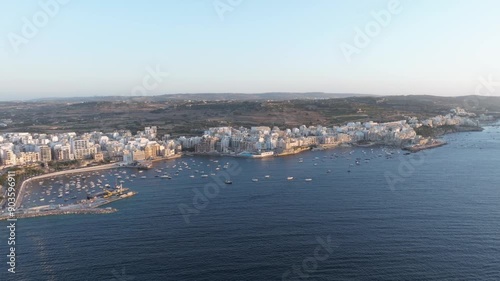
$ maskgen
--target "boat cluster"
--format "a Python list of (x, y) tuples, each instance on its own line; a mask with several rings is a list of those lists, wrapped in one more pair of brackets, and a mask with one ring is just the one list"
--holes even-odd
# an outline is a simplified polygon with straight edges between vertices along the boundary
[[(30, 187), (23, 196), (23, 201), (24, 207), (31, 207), (42, 204), (63, 204), (76, 203), (80, 200), (96, 197), (96, 195), (105, 194), (107, 190), (111, 190), (116, 186), (121, 185), (127, 181), (132, 182), (135, 178), (146, 179), (150, 176), (158, 178), (170, 180), (175, 177), (186, 176), (190, 178), (207, 178), (211, 176), (215, 176), (217, 172), (229, 168), (231, 164), (228, 162), (223, 163), (218, 160), (212, 159), (201, 159), (192, 157), (182, 161), (166, 162), (167, 165), (155, 168), (154, 173), (148, 172), (141, 170), (136, 171), (128, 169), (124, 170), (115, 169), (106, 171), (96, 171), (81, 175), (72, 174), (56, 178), (49, 178), (39, 182), (37, 188), (32, 182)], [(361, 156), (353, 150), (341, 151), (337, 151), (329, 155), (306, 160), (299, 156), (298, 163), (306, 165), (311, 163), (319, 168), (328, 168), (327, 160), (343, 159), (350, 162), (346, 172), (350, 173), (354, 167), (368, 163), (372, 160), (378, 158), (383, 158), (390, 159), (402, 151), (389, 148), (373, 149), (361, 149)], [(262, 177), (256, 177), (250, 178), (251, 181), (257, 183), (262, 180), (270, 179), (272, 175), (265, 175)], [(290, 181), (297, 180), (296, 176), (290, 175), (283, 180)], [(302, 181), (309, 182), (313, 181), (311, 177), (301, 178)], [(233, 184), (231, 179), (226, 179), (224, 184)], [(326, 169), (327, 174), (332, 173), (332, 169)]]

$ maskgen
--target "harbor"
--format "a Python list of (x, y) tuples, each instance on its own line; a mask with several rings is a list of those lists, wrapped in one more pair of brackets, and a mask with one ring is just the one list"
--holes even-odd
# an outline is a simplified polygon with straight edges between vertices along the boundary
[[(89, 176), (82, 175), (74, 176), (67, 176), (62, 179), (53, 177), (49, 178), (47, 182), (41, 181), (36, 184), (28, 183), (26, 188), (26, 181), (23, 185), (18, 197), (19, 198), (17, 202), (19, 206), (15, 212), (15, 218), (23, 218), (53, 215), (74, 214), (105, 214), (117, 211), (115, 208), (98, 208), (116, 201), (134, 196), (138, 193), (122, 186), (123, 181), (113, 186), (109, 184), (97, 179), (97, 184), (89, 180), (89, 184), (82, 185), (82, 183), (92, 176), (102, 175), (98, 172), (94, 172)], [(0, 215), (0, 220), (4, 220), (10, 218), (9, 213), (4, 209)], [(68, 182), (64, 183), (67, 178)], [(105, 182), (109, 180), (104, 179)]]
[[(285, 158), (297, 163), (293, 167), (289, 167), (291, 173), (283, 175), (247, 173), (247, 179), (235, 178), (226, 178), (226, 170), (231, 171), (242, 156), (255, 165), (260, 166), (274, 164), (280, 157), (268, 157), (272, 156), (283, 156), (283, 154), (261, 154), (254, 158), (252, 154), (247, 155), (222, 155), (215, 153), (211, 154), (203, 153), (184, 154), (182, 158), (178, 156), (168, 161), (146, 161), (138, 165), (128, 165), (118, 163), (64, 171), (35, 177), (24, 181), (21, 186), (17, 195), (17, 206), (16, 214), (18, 218), (35, 217), (47, 215), (70, 214), (106, 214), (116, 212), (114, 208), (100, 208), (103, 206), (136, 195), (138, 190), (152, 183), (156, 186), (167, 187), (178, 184), (180, 178), (189, 178), (193, 187), (206, 184), (215, 178), (225, 177), (222, 182), (237, 187), (241, 185), (241, 181), (250, 182), (255, 186), (266, 186), (280, 183), (307, 183), (307, 186), (314, 187), (318, 177), (309, 175), (301, 175), (301, 166), (317, 169), (325, 176), (343, 173), (354, 173), (360, 167), (382, 159), (398, 158), (410, 154), (405, 152), (401, 148), (384, 146), (356, 146), (340, 145), (311, 150), (310, 147), (302, 149), (296, 149)], [(413, 152), (444, 145), (445, 141), (431, 141), (419, 146), (407, 147), (403, 149)], [(304, 151), (311, 151), (306, 154), (319, 155), (312, 159), (306, 155), (299, 157), (294, 155)], [(343, 169), (334, 168), (328, 163), (345, 162)], [(6, 210), (3, 210), (0, 219), (6, 219)], [(337, 148), (328, 152), (325, 148)], [(258, 161), (265, 157), (267, 161)]]
[[(68, 214), (95, 214), (115, 212), (116, 210), (111, 208), (101, 209), (99, 207), (115, 201), (133, 196), (137, 193), (122, 187), (126, 180), (132, 181), (136, 177), (134, 172), (127, 172), (136, 170), (140, 173), (153, 167), (153, 163), (180, 158), (181, 154), (167, 157), (159, 157), (149, 161), (140, 161), (136, 163), (116, 163), (71, 169), (40, 175), (26, 179), (21, 184), (17, 192), (16, 203), (16, 214), (18, 218), (35, 217), (47, 215)], [(6, 219), (6, 209), (1, 209), (0, 220)]]
[[(118, 164), (112, 164), (58, 172), (34, 177), (24, 181), (21, 185), (17, 194), (16, 211), (16, 218), (38, 217), (42, 216), (72, 214), (106, 214), (116, 212), (115, 208), (99, 208), (113, 202), (135, 196), (138, 192), (124, 186), (137, 185), (134, 181), (144, 183), (154, 179), (165, 182), (183, 176), (191, 178), (197, 177), (206, 181), (217, 173), (230, 167), (230, 162), (221, 163), (217, 160), (211, 160), (206, 165), (203, 158), (198, 158), (180, 159), (180, 157), (173, 157), (167, 161), (158, 161), (144, 162), (134, 166)], [(5, 208), (0, 215), (0, 220), (8, 219), (8, 213)]]
[[(113, 208), (99, 208), (110, 203), (136, 195), (138, 191), (127, 188), (123, 186), (137, 185), (133, 182), (147, 183), (153, 180), (167, 186), (173, 180), (184, 177), (191, 178), (194, 184), (205, 183), (218, 176), (225, 170), (232, 169), (233, 162), (219, 160), (225, 157), (220, 155), (206, 155), (202, 157), (195, 155), (186, 155), (182, 158), (177, 157), (168, 161), (158, 161), (144, 162), (134, 166), (118, 164), (112, 164), (72, 170), (39, 176), (27, 180), (22, 183), (18, 196), (16, 213), (18, 217), (35, 217), (45, 215), (70, 214), (95, 214), (116, 212)], [(324, 157), (314, 157), (309, 164), (324, 170), (324, 174), (344, 172), (351, 173), (353, 168), (368, 163), (373, 159), (384, 158), (389, 159), (403, 151), (389, 147), (369, 148), (337, 147), (338, 149), (329, 153), (322, 151), (314, 151), (310, 153), (322, 152)], [(309, 176), (288, 175), (277, 178), (273, 175), (255, 175), (249, 175), (247, 180), (252, 182), (256, 185), (264, 185), (268, 182), (283, 181), (313, 182), (313, 178)], [(340, 159), (346, 162), (344, 171), (332, 171), (326, 164), (330, 161), (339, 161)], [(237, 158), (246, 158), (255, 159), (256, 165), (265, 165), (266, 161), (258, 161), (261, 157), (245, 157), (240, 154)], [(305, 151), (311, 151), (307, 149), (295, 149), (287, 158), (295, 159), (294, 154)], [(306, 164), (303, 157), (297, 157), (298, 166)], [(355, 158), (353, 154), (358, 149), (363, 155)], [(232, 179), (226, 179), (225, 184), (233, 184)], [(280, 157), (270, 157), (271, 161)]]
[[(16, 218), (38, 217), (48, 215), (77, 214), (105, 214), (115, 212), (117, 209), (109, 208), (103, 209), (99, 207), (116, 201), (134, 196), (138, 193), (123, 187), (124, 179), (130, 179), (130, 177), (124, 176), (128, 171), (122, 171), (118, 164), (103, 165), (64, 171), (37, 176), (23, 181), (17, 193), (16, 208)], [(8, 218), (6, 209), (3, 209), (0, 215), (0, 220), (4, 220)]]

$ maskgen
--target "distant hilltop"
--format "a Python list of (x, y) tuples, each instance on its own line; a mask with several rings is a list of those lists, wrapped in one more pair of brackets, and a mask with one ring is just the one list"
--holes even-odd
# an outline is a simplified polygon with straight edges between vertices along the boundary
[(240, 101), (249, 100), (276, 100), (309, 99), (320, 99), (343, 98), (353, 97), (374, 96), (374, 95), (351, 93), (334, 93), (312, 92), (270, 92), (266, 93), (257, 93), (253, 94), (235, 93), (184, 93), (174, 94), (152, 95), (136, 96), (126, 95), (75, 97), (51, 97), (34, 99), (28, 100), (33, 102), (46, 101), (73, 102), (90, 102), (126, 100), (135, 101), (157, 101), (180, 100), (208, 101), (225, 100), (236, 100)]

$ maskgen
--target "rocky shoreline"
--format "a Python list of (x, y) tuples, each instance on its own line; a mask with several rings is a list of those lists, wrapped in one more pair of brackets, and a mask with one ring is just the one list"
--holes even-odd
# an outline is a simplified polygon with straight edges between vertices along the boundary
[(416, 152), (428, 149), (430, 149), (442, 146), (447, 144), (446, 142), (439, 140), (435, 140), (429, 144), (417, 145), (401, 148), (404, 150), (406, 150), (412, 152)]
[(460, 132), (477, 132), (482, 131), (485, 129), (479, 126), (441, 126), (439, 127), (434, 127), (436, 128), (428, 127), (421, 127), (416, 129), (417, 133), (425, 137), (436, 137), (448, 134)]

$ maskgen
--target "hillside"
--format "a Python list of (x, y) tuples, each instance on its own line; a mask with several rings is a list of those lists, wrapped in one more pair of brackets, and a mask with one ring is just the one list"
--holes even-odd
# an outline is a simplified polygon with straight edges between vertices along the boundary
[(161, 133), (182, 134), (188, 135), (195, 134), (210, 126), (246, 126), (263, 125), (285, 127), (316, 124), (329, 125), (342, 124), (349, 121), (366, 121), (370, 120), (381, 122), (399, 120), (408, 116), (427, 117), (448, 113), (450, 109), (459, 106), (478, 113), (500, 113), (500, 97), (479, 97), (391, 96), (380, 97), (368, 96), (322, 99), (299, 99), (277, 100), (266, 99), (248, 100), (198, 100), (194, 99), (180, 100), (163, 100), (160, 96), (139, 100), (124, 100), (107, 97), (108, 100), (71, 102), (65, 101), (5, 102), (1, 103), (0, 119), (12, 119), (7, 127), (1, 127), (0, 131), (18, 131), (41, 132), (70, 131), (82, 132), (96, 130), (108, 131), (118, 129), (127, 129), (136, 131), (145, 126), (159, 126)]

